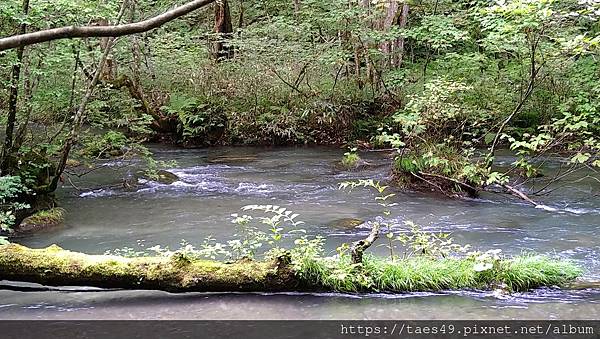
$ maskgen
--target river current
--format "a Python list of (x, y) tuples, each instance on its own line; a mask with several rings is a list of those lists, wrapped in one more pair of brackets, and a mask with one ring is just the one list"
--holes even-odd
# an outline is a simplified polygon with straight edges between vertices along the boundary
[[(121, 179), (134, 169), (126, 163), (106, 162), (103, 167), (82, 177), (72, 176), (59, 193), (61, 204), (69, 212), (64, 225), (14, 241), (33, 247), (41, 247), (56, 244), (66, 249), (98, 254), (125, 247), (136, 249), (158, 245), (177, 248), (183, 239), (192, 244), (199, 244), (208, 236), (224, 241), (234, 238), (235, 225), (230, 222), (232, 213), (239, 213), (241, 207), (251, 204), (269, 204), (282, 206), (299, 213), (308, 234), (326, 236), (328, 251), (333, 251), (340, 243), (353, 241), (368, 234), (368, 226), (349, 227), (345, 219), (373, 220), (382, 213), (373, 192), (358, 188), (349, 193), (338, 189), (340, 182), (362, 178), (385, 180), (389, 175), (390, 154), (383, 152), (366, 152), (360, 155), (371, 165), (362, 171), (342, 171), (335, 164), (341, 157), (343, 150), (331, 148), (218, 148), (191, 150), (155, 146), (153, 150), (159, 160), (176, 160), (177, 166), (170, 170), (180, 178), (170, 185), (148, 182), (133, 191), (120, 186)], [(429, 293), (349, 295), (341, 294), (211, 294), (195, 293), (175, 294), (153, 291), (112, 291), (87, 288), (63, 288), (41, 289), (35, 287), (30, 291), (16, 291), (9, 288), (0, 289), (0, 319), (514, 319), (600, 319), (600, 290), (572, 290), (542, 289), (498, 298), (490, 293), (478, 291)], [(576, 173), (567, 184), (548, 195), (540, 196), (541, 209), (507, 196), (487, 194), (478, 199), (449, 199), (425, 193), (396, 191), (390, 218), (400, 226), (404, 220), (410, 220), (431, 231), (450, 232), (457, 243), (468, 244), (483, 250), (499, 248), (508, 254), (535, 252), (572, 260), (584, 267), (586, 280), (600, 280), (600, 183), (585, 173)], [(559, 170), (566, 160), (557, 158), (544, 165), (548, 174)], [(498, 166), (506, 165), (514, 160), (510, 155), (498, 156)]]

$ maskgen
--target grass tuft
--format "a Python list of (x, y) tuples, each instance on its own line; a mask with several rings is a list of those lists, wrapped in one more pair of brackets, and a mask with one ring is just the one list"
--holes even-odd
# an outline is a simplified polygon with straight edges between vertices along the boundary
[(66, 210), (62, 208), (51, 208), (51, 209), (39, 211), (25, 219), (20, 226), (20, 227), (24, 229), (29, 228), (40, 228), (54, 226), (59, 224), (63, 222), (66, 214)]
[(521, 291), (544, 286), (560, 286), (572, 281), (582, 274), (582, 270), (571, 262), (563, 260), (557, 260), (542, 256), (526, 256), (499, 260), (492, 269), (481, 272), (474, 270), (475, 260), (471, 258), (452, 258), (436, 259), (425, 257), (416, 257), (393, 261), (373, 256), (366, 256), (362, 265), (353, 265), (347, 257), (307, 259), (301, 263), (298, 274), (307, 284), (318, 285), (325, 289), (343, 292), (368, 292), (372, 291), (391, 292), (406, 292), (472, 289), (489, 289), (501, 286), (511, 291)]

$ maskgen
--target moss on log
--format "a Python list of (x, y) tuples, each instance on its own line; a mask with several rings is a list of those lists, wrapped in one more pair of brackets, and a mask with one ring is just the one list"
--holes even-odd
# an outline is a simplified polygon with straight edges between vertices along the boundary
[(151, 289), (173, 292), (195, 291), (202, 292), (243, 291), (278, 291), (294, 289), (298, 282), (284, 261), (261, 262), (246, 260), (233, 263), (224, 263), (215, 261), (191, 260), (181, 256), (165, 257), (149, 257), (129, 258), (107, 255), (91, 255), (65, 250), (55, 245), (42, 249), (32, 249), (16, 244), (0, 245), (0, 279), (30, 282), (56, 286), (90, 286), (106, 288)]

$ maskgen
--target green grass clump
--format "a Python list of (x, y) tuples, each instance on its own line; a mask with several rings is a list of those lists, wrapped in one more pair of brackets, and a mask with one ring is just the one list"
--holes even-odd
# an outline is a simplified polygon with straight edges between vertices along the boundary
[(361, 159), (359, 155), (357, 153), (351, 152), (347, 152), (342, 159), (341, 164), (346, 168), (352, 168), (356, 167)]
[(582, 272), (580, 268), (568, 261), (551, 259), (543, 256), (521, 256), (509, 259), (502, 259), (495, 263), (493, 268), (479, 272), (474, 269), (475, 258), (447, 258), (437, 259), (421, 256), (393, 261), (372, 256), (366, 256), (362, 265), (353, 265), (348, 257), (308, 259), (302, 263), (298, 275), (308, 283), (320, 285), (322, 288), (342, 292), (406, 292), (472, 289), (487, 289), (502, 286), (511, 291), (522, 291), (538, 287), (563, 285), (577, 278)]
[(57, 225), (63, 222), (66, 214), (66, 210), (62, 208), (51, 208), (51, 209), (39, 211), (32, 215), (28, 217), (22, 222), (22, 226), (52, 226)]
[(564, 285), (574, 280), (583, 273), (581, 268), (568, 261), (560, 260), (554, 260), (544, 256), (534, 256), (519, 256), (505, 263), (505, 267), (499, 272), (496, 278), (504, 282), (513, 290), (524, 290), (544, 286), (559, 286)]

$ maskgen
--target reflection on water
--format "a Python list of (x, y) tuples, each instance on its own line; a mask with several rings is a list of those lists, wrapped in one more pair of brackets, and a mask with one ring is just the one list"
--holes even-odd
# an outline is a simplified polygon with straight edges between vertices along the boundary
[[(61, 199), (69, 214), (64, 226), (18, 240), (27, 246), (40, 247), (55, 243), (67, 249), (95, 253), (122, 247), (135, 247), (140, 240), (146, 244), (176, 247), (183, 238), (194, 244), (210, 235), (222, 241), (231, 238), (234, 231), (228, 217), (246, 204), (278, 204), (300, 213), (308, 232), (326, 235), (330, 250), (342, 242), (352, 241), (368, 233), (368, 229), (331, 227), (341, 219), (350, 218), (368, 221), (380, 214), (372, 193), (365, 190), (355, 190), (349, 194), (336, 189), (340, 181), (359, 178), (385, 179), (389, 172), (389, 156), (380, 152), (369, 152), (363, 156), (373, 166), (362, 172), (341, 172), (334, 165), (344, 150), (321, 148), (222, 148), (203, 150), (156, 148), (156, 155), (163, 160), (177, 160), (179, 166), (172, 170), (181, 179), (170, 185), (149, 182), (132, 193), (119, 188), (120, 179), (129, 170), (114, 163), (75, 182), (81, 192), (65, 186)], [(0, 291), (0, 317), (111, 319), (144, 318), (265, 319), (421, 318), (432, 319), (455, 318), (536, 318), (600, 318), (600, 310), (596, 305), (600, 295), (597, 291), (570, 291), (542, 290), (513, 296), (506, 300), (496, 299), (486, 294), (464, 293), (353, 296), (331, 295), (184, 294), (176, 295), (159, 292), (119, 291), (85, 292), (71, 291), (18, 292)], [(423, 194), (398, 192), (391, 217), (401, 226), (403, 220), (412, 220), (428, 230), (451, 232), (458, 243), (469, 243), (480, 249), (499, 248), (510, 254), (533, 251), (569, 258), (585, 266), (587, 279), (600, 279), (600, 265), (597, 258), (600, 251), (600, 202), (592, 195), (600, 189), (597, 181), (583, 180), (543, 198), (544, 208), (534, 208), (524, 203), (496, 195), (484, 196), (480, 199), (449, 200)], [(500, 157), (500, 162), (510, 163), (510, 157)], [(552, 171), (554, 164), (550, 163), (547, 171)]]

